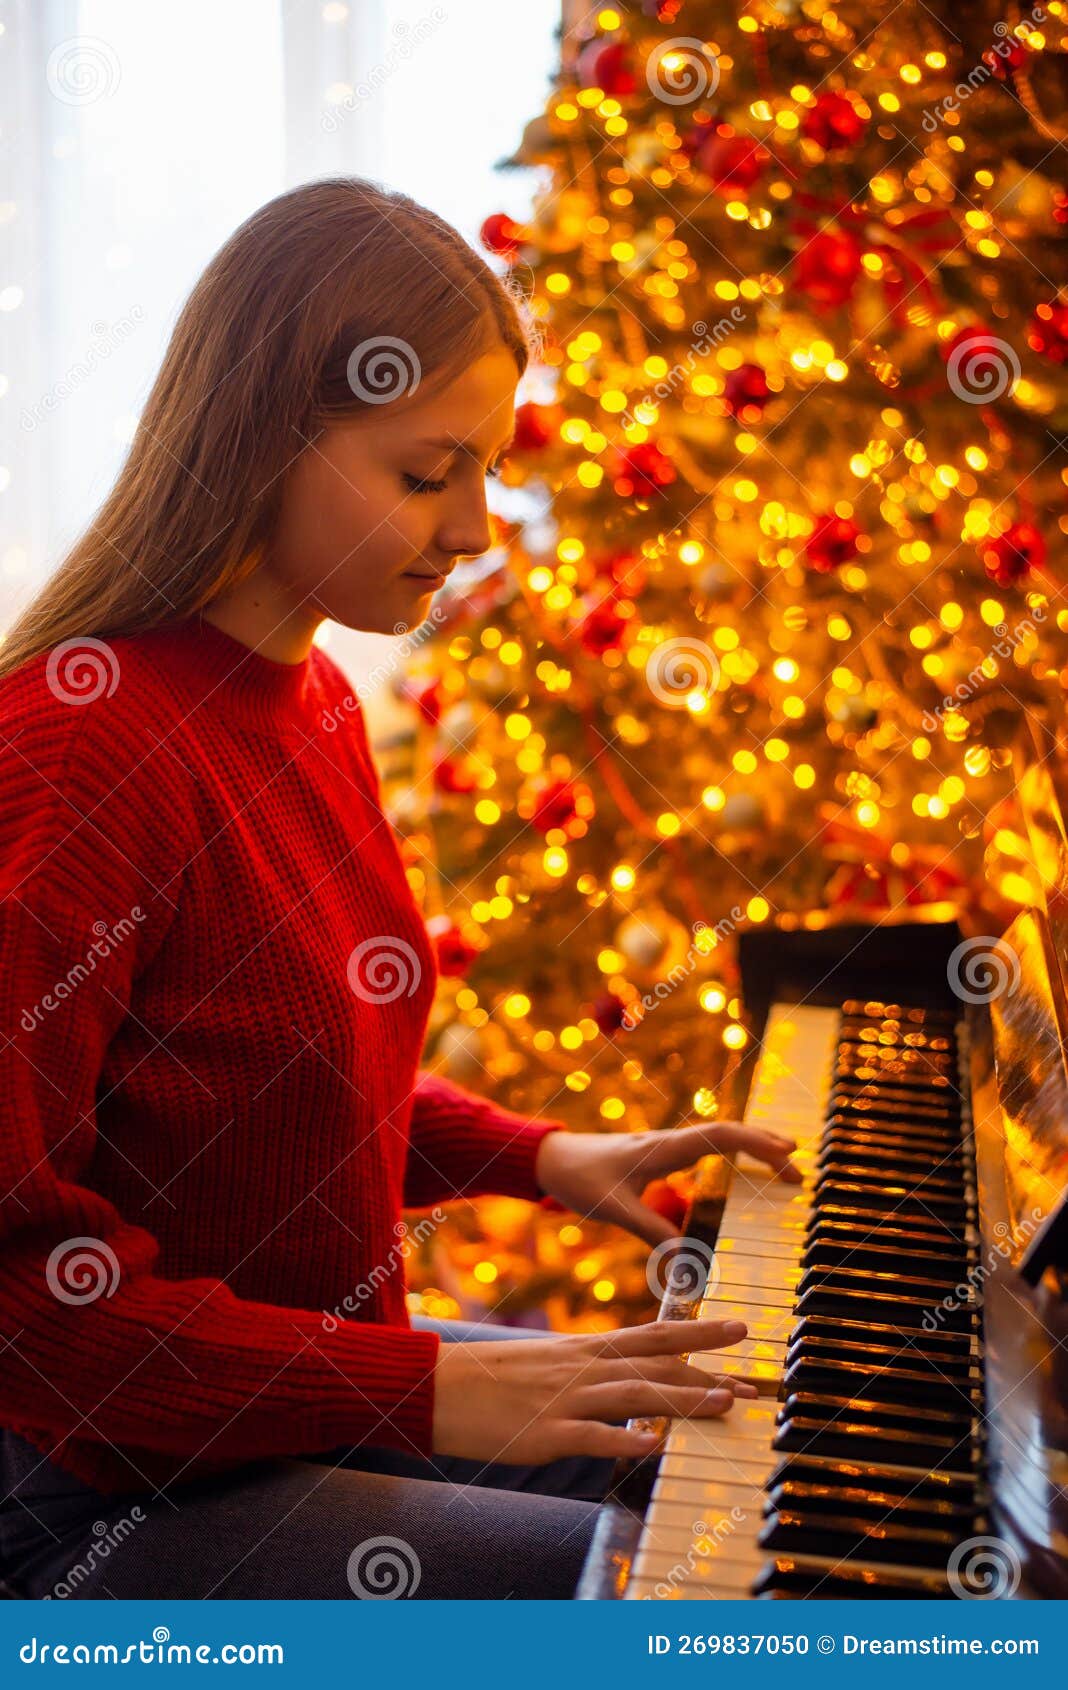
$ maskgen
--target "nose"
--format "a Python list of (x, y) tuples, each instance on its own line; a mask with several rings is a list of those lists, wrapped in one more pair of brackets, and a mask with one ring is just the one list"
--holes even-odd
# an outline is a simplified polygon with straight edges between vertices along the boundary
[(444, 520), (436, 535), (436, 544), (441, 553), (457, 561), (463, 558), (474, 558), (482, 555), (491, 548), (492, 537), (485, 498), (475, 499), (468, 497), (458, 509)]

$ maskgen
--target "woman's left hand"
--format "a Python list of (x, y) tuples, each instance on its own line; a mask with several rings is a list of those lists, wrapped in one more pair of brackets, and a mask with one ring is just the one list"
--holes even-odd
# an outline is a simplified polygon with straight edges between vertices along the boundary
[(542, 1140), (536, 1162), (536, 1177), (542, 1190), (576, 1213), (620, 1225), (655, 1246), (679, 1235), (675, 1226), (641, 1201), (642, 1193), (652, 1180), (690, 1166), (709, 1153), (744, 1151), (770, 1168), (780, 1179), (798, 1184), (803, 1176), (789, 1158), (796, 1145), (792, 1139), (732, 1122), (721, 1122), (633, 1134), (553, 1131)]

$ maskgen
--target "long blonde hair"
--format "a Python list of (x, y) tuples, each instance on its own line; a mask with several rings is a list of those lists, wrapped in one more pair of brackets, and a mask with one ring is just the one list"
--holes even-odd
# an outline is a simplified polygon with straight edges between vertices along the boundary
[(366, 411), (370, 402), (350, 380), (350, 355), (366, 342), (401, 341), (416, 357), (421, 377), (446, 376), (500, 343), (513, 353), (521, 376), (535, 344), (535, 328), (517, 284), (500, 278), (448, 223), (409, 197), (361, 178), (343, 177), (307, 183), (270, 200), (239, 227), (207, 265), (180, 314), (116, 483), (89, 527), (14, 623), (0, 648), (0, 676), (66, 638), (128, 634), (191, 614), (256, 569), (275, 525), (286, 470), (323, 425)]

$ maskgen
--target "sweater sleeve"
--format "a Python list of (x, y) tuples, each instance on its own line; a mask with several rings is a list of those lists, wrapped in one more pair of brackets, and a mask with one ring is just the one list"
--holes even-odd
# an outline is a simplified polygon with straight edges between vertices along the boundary
[(220, 1278), (168, 1280), (157, 1271), (158, 1241), (93, 1188), (91, 1168), (99, 1127), (98, 1094), (109, 1041), (129, 1010), (132, 984), (161, 955), (180, 900), (183, 866), (200, 847), (179, 760), (123, 735), (122, 720), (109, 721), (105, 702), (12, 709), (9, 693), (0, 716), (0, 970), (5, 1006), (0, 1088), (5, 1103), (0, 1154), (0, 1423), (15, 1429), (46, 1429), (51, 1436), (156, 1452), (178, 1473), (194, 1458), (219, 1463), (368, 1442), (430, 1452), (437, 1335), (368, 1323), (324, 1321), (322, 1312), (239, 1299)]
[(448, 1198), (494, 1194), (537, 1200), (544, 1195), (536, 1181), (535, 1164), (540, 1143), (551, 1131), (566, 1130), (566, 1123), (553, 1119), (534, 1121), (467, 1091), (442, 1075), (424, 1070), (419, 1074), (413, 1102), (404, 1196), (406, 1205), (420, 1208)]

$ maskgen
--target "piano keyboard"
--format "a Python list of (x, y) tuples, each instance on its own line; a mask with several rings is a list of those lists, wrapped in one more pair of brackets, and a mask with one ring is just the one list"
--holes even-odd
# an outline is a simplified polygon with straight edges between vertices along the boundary
[(725, 1203), (713, 1265), (697, 1318), (744, 1319), (749, 1337), (729, 1351), (701, 1352), (691, 1360), (708, 1371), (740, 1373), (758, 1384), (758, 1399), (739, 1399), (724, 1420), (672, 1421), (625, 1593), (629, 1599), (951, 1596), (946, 1566), (956, 1545), (984, 1531), (978, 1298), (969, 1274), (977, 1260), (976, 1198), (970, 1139), (961, 1106), (956, 1028), (952, 1014), (849, 1000), (840, 1009), (776, 1004), (770, 1013), (744, 1119), (795, 1135), (803, 1184), (788, 1186), (741, 1157)]

